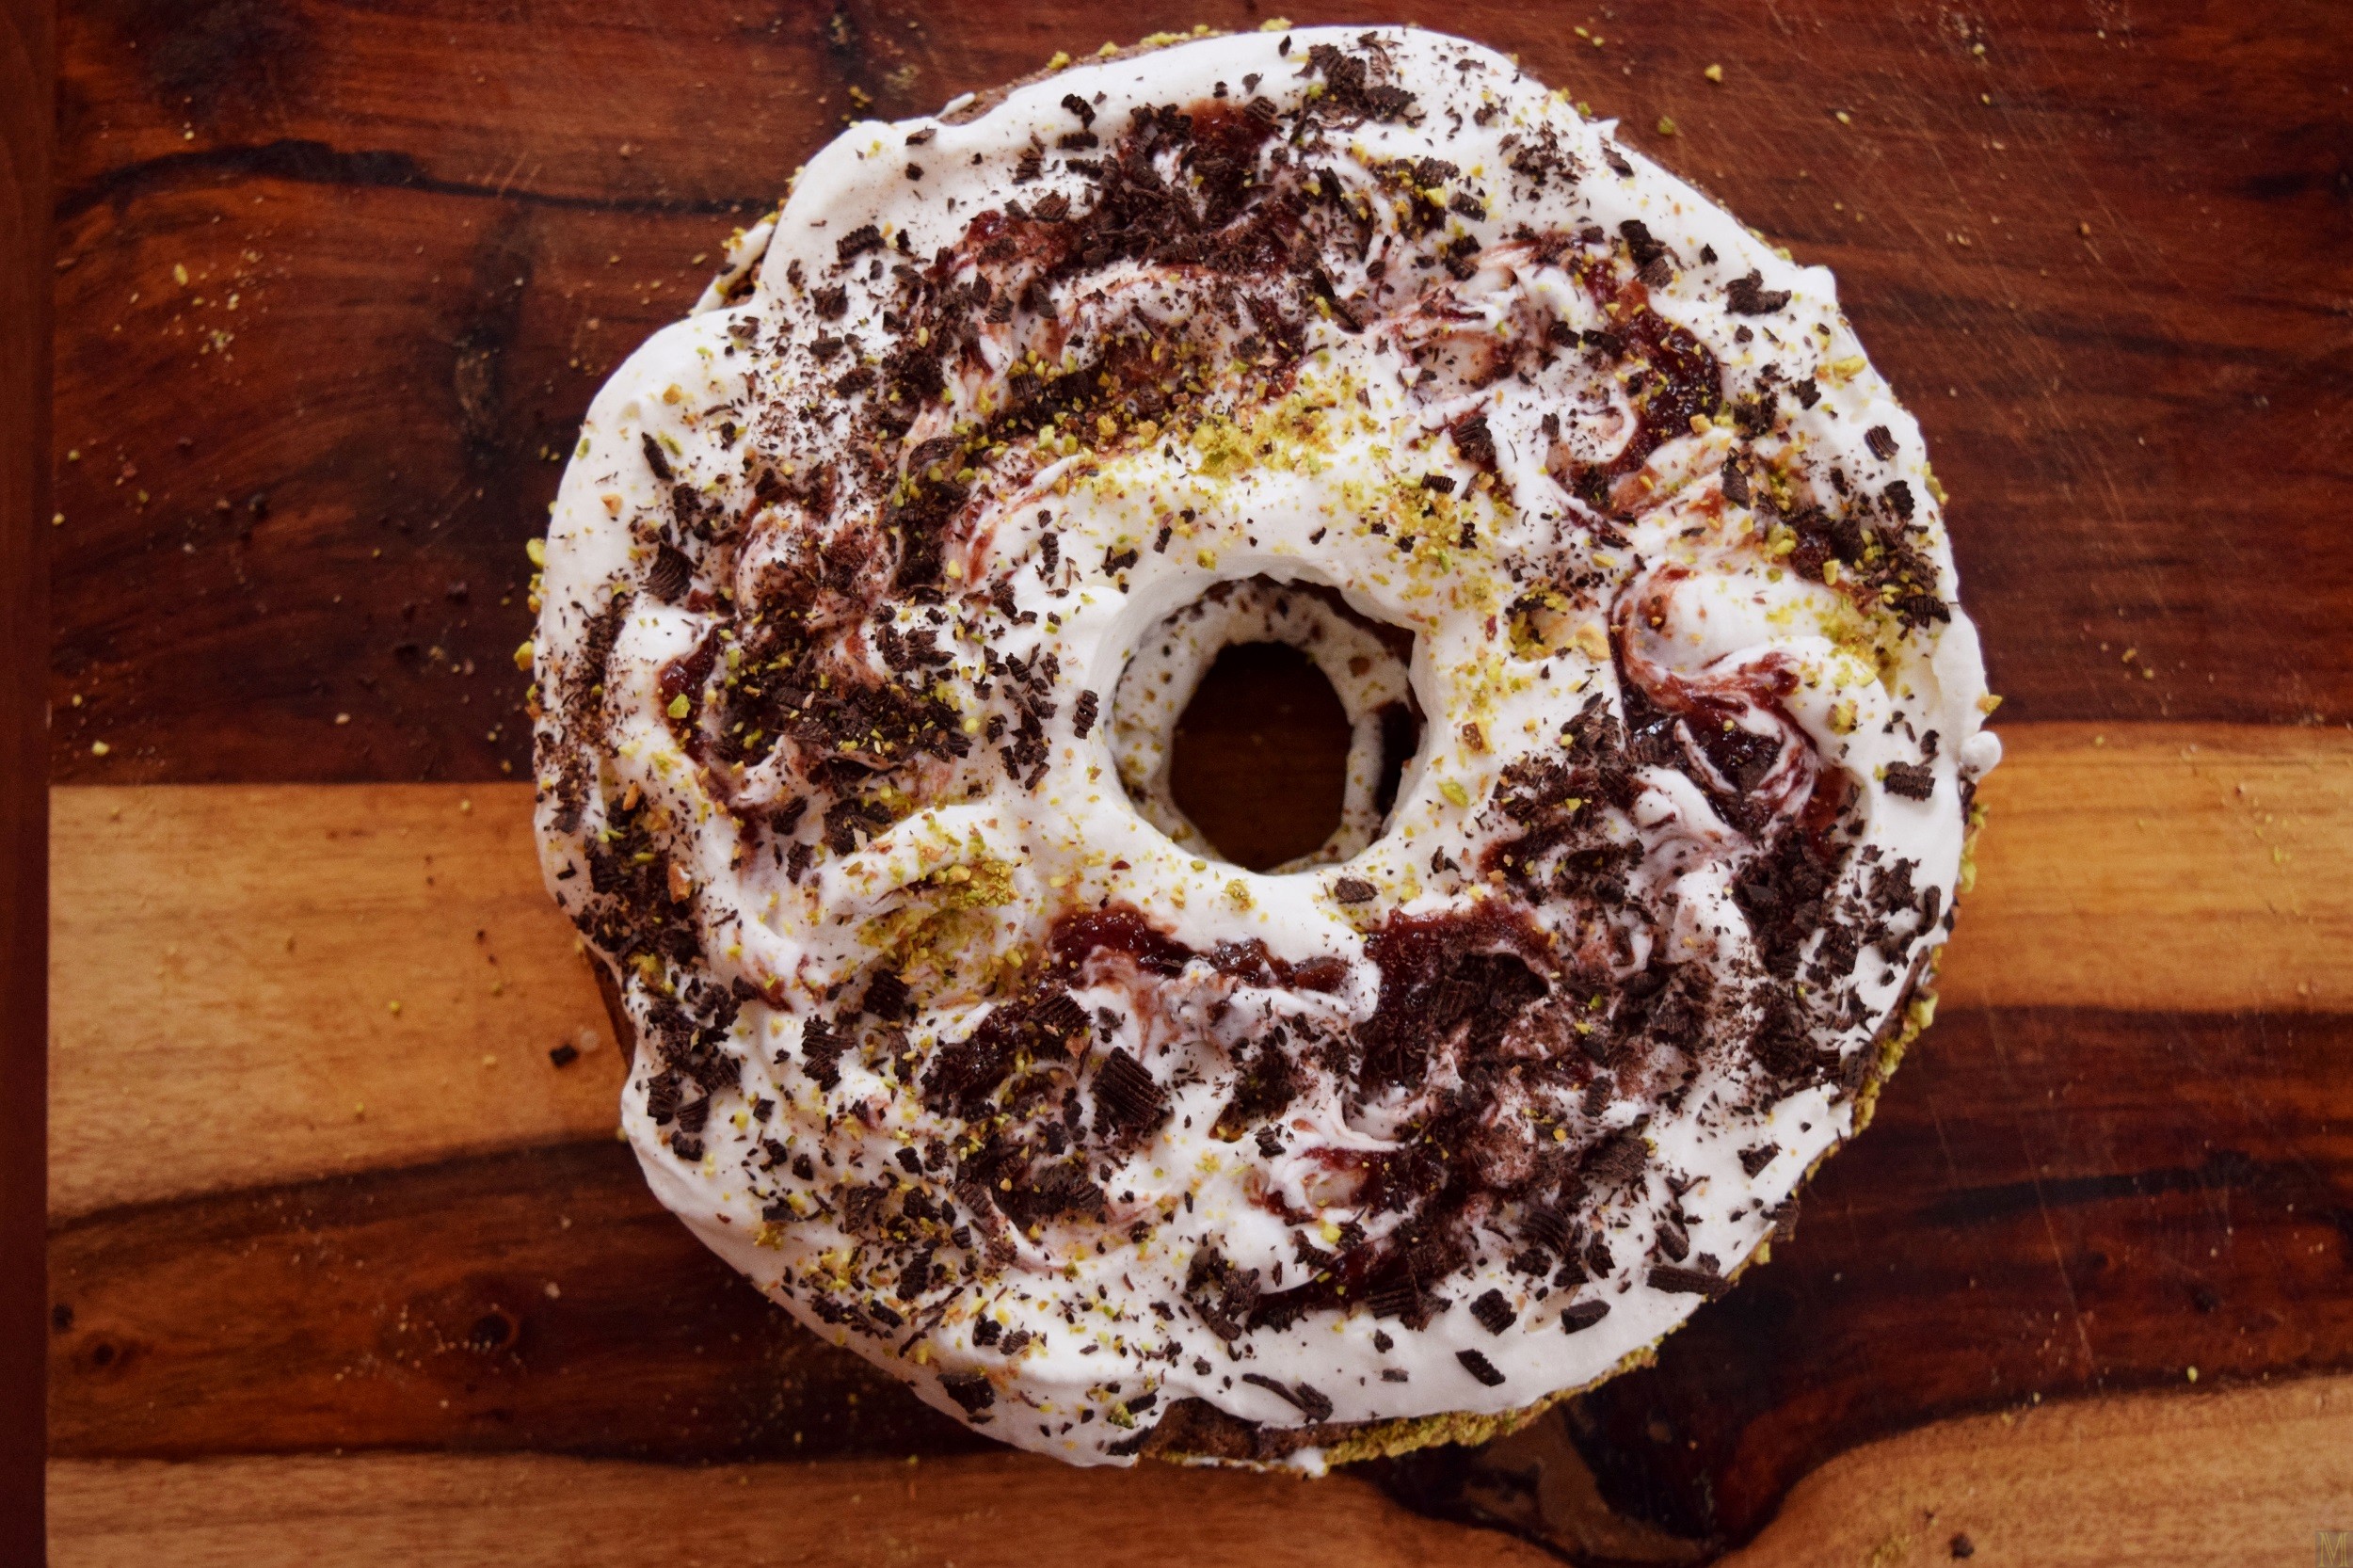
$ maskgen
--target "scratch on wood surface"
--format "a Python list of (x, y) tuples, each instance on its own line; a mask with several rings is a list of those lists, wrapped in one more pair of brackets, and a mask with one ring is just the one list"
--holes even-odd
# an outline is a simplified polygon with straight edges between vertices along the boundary
[[(2023, 1110), (2013, 1119), (2028, 1178), (2035, 1194), (2037, 1210), (2061, 1289), (2081, 1358), (2080, 1374), (2094, 1377), (2100, 1363), (2092, 1348), (2073, 1284), (2041, 1184), (2041, 1162), (2035, 1140), (2028, 1129)], [(2003, 1022), (1997, 1017), (1990, 1021), (1987, 1032), (2005, 1080), (2012, 1083), (2012, 1103), (2019, 1103), (2013, 1073), (2005, 1044)]]

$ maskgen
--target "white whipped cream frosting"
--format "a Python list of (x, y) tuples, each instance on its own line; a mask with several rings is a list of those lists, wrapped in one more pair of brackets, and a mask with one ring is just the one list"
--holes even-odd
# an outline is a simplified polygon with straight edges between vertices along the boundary
[[(1853, 1063), (1891, 1033), (1961, 879), (1968, 788), (2000, 755), (1920, 431), (1857, 343), (1824, 268), (1800, 266), (1496, 53), (1433, 33), (1386, 27), (1218, 37), (1075, 67), (1009, 92), (978, 117), (853, 125), (813, 159), (696, 310), (636, 351), (596, 397), (550, 522), (537, 647), (541, 849), (550, 887), (615, 971), (640, 1040), (621, 1115), (655, 1193), (719, 1254), (814, 1331), (884, 1366), (939, 1409), (1009, 1443), (1079, 1463), (1129, 1463), (1136, 1438), (1188, 1398), (1269, 1429), (1514, 1409), (1601, 1378), (1686, 1320), (1704, 1293), (1653, 1283), (1673, 1246), (1729, 1275), (1753, 1254), (1804, 1175), (1853, 1129), (1859, 1071), (1764, 1087), (1747, 1043), (1765, 967), (1738, 879), (1823, 778), (1846, 791), (1836, 902), (1875, 909), (1880, 931), (1834, 977), (1843, 1012), (1805, 1022), (1811, 1049)], [(1096, 198), (1092, 175), (1136, 110), (1258, 99), (1282, 119), (1254, 155), (1332, 171), (1372, 240), (1321, 257), (1335, 309), (1305, 312), (1303, 354), (1273, 392), (1236, 391), (1273, 351), (1240, 321), (1206, 325), (1186, 266), (1132, 258), (1070, 273), (980, 330), (901, 437), (907, 449), (1000, 408), (1023, 358), (1128, 322), (1211, 344), (1213, 419), (1164, 411), (1159, 439), (1078, 416), (971, 464), (930, 598), (833, 584), (806, 614), (881, 680), (872, 609), (948, 654), (929, 690), (968, 733), (969, 753), (903, 758), (888, 814), (825, 848), (827, 793), (805, 740), (714, 753), (748, 609), (879, 500), (814, 503), (811, 480), (877, 440), (856, 414), (888, 381), (841, 390), (853, 366), (888, 360), (894, 269), (960, 253), (983, 213), (1061, 197), (1075, 222)], [(1409, 673), (1374, 659), (1342, 697), (1358, 728), (1409, 679), (1425, 734), (1385, 818), (1367, 817), (1378, 736), (1330, 858), (1275, 875), (1217, 860), (1164, 797), (1166, 725), (1224, 640), (1315, 638), (1271, 623), (1267, 583), (1316, 584), (1417, 639)], [(1461, 1037), (1397, 1084), (1305, 1063), (1267, 1139), (1216, 1130), (1255, 1041), (1347, 1038), (1375, 1014), (1384, 979), (1367, 946), (1386, 922), (1506, 912), (1561, 954), (1547, 1006), (1571, 1013), (1569, 972), (1600, 979), (1590, 1006), (1606, 1020), (1630, 978), (1689, 966), (1711, 1000), (1700, 1046), (1544, 1081), (1546, 1056), (1577, 1048), (1564, 1023), (1510, 1026), (1531, 1079), (1467, 1078)], [(1509, 1201), (1474, 1207), (1419, 1328), (1347, 1299), (1226, 1336), (1199, 1308), (1205, 1251), (1272, 1297), (1410, 1219), (1368, 1200), (1363, 1174), (1477, 1080), (1502, 1163), (1640, 1137), (1647, 1161), (1629, 1183), (1591, 1182), (1569, 1220), (1613, 1261), (1531, 1272)], [(1124, 906), (1196, 957), (1171, 976), (1097, 952), (1065, 979), (1089, 1022), (1056, 1083), (1077, 1090), (1073, 1140), (1102, 1203), (1025, 1226), (970, 1213), (975, 1120), (925, 1104), (924, 1074), (1035, 971), (1063, 916)], [(1623, 903), (1530, 893), (1491, 862), (1524, 827), (1504, 808), (1514, 763), (1567, 756), (1572, 720), (1623, 714), (1629, 680), (1749, 734), (1742, 779), (1687, 739), (1681, 762), (1636, 761), (1625, 804), (1580, 803), (1582, 844), (1617, 846)], [(1672, 430), (1595, 504), (1562, 477), (1607, 468), (1638, 435), (1641, 377), (1592, 345), (1616, 332), (1639, 270), (1650, 311), (1714, 358), (1721, 412)], [(1903, 620), (1886, 596), (1796, 569), (1798, 511), (1861, 508), (1894, 530), (1890, 485), (1938, 614)], [(1413, 97), (1411, 112), (1294, 135), (1297, 110), (1332, 98), (1318, 44)], [(1116, 1049), (1148, 1071), (1166, 1114), (1140, 1137), (1093, 1137), (1102, 1065)], [(1041, 751), (1014, 775), (987, 721), (1018, 718), (1003, 660), (1037, 673), (1053, 659)], [(725, 1064), (689, 1137), (660, 1078), (685, 1026)], [(651, 914), (607, 918), (592, 855), (619, 842), (670, 897)], [(1150, 633), (1218, 584), (1257, 581), (1210, 632), (1138, 655)], [(1326, 959), (1324, 989), (1252, 983), (1205, 956), (1251, 941), (1293, 969)], [(897, 1042), (853, 1005), (886, 964), (913, 993)], [(812, 1017), (852, 1035), (828, 1085), (805, 1048)], [(1781, 395), (1755, 430), (1732, 416), (1769, 364)], [(1113, 695), (1145, 669), (1166, 688), (1157, 717)], [(1870, 890), (1904, 862), (1913, 903), (1879, 910)], [(686, 487), (722, 521), (706, 539), (678, 520)], [(1767, 826), (1727, 822), (1721, 799), (1746, 791)], [(705, 647), (715, 655), (682, 702), (675, 672)], [(1726, 459), (1745, 468), (1754, 507), (1727, 496)], [(1449, 433), (1479, 417), (1494, 455)], [(634, 938), (664, 919), (687, 938)], [(841, 252), (871, 223), (880, 248)]]

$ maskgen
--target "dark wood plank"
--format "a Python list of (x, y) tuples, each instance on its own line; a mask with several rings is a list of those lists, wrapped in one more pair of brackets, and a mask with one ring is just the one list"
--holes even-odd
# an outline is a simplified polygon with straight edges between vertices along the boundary
[[(520, 552), (555, 481), (552, 464), (601, 374), (690, 296), (716, 243), (836, 126), (855, 86), (885, 115), (915, 112), (1098, 41), (1105, 16), (1064, 0), (1021, 6), (797, 5), (757, 14), (704, 0), (492, 13), (439, 0), (352, 9), (312, 0), (119, 1), (77, 9), (67, 25), (62, 275), (56, 767), (72, 780), (485, 778), (521, 765)], [(1591, 18), (1598, 50), (1541, 9), (1473, 0), (1440, 20), (1521, 56), (1806, 258), (1833, 264), (1865, 340), (1920, 412), (1948, 486), (1970, 602), (2019, 717), (2338, 720), (2353, 717), (2353, 648), (2340, 633), (2352, 574), (2332, 520), (2349, 469), (2353, 273), (2342, 189), (2349, 141), (2341, 15), (2310, 0), (2178, 0), (2115, 17), (2003, 0), (1964, 16), (1838, 0), (1766, 10), (1727, 1)], [(1151, 3), (1119, 13), (1118, 29), (1256, 22), (1246, 6)]]
[(932, 1453), (993, 1447), (927, 1409), (885, 1374), (803, 1332), (708, 1252), (652, 1198), (627, 1146), (607, 1140), (112, 1211), (64, 1226), (51, 1243), (58, 1326), (52, 1335), (51, 1451), (61, 1456), (154, 1456), (387, 1447), (512, 1449), (691, 1460)]
[[(280, 0), (104, 0), (72, 8), (62, 40), (60, 200), (66, 210), (171, 184), (227, 182), (272, 164), (316, 184), (418, 185), (456, 196), (572, 205), (600, 211), (728, 211), (740, 202), (773, 202), (794, 166), (851, 108), (844, 68), (861, 56), (847, 18), (838, 31), (831, 7), (618, 4), (560, 0), (518, 10), (424, 0), (359, 7)], [(925, 59), (902, 91), (933, 106), (959, 89), (939, 59)], [(1034, 69), (1056, 45), (1048, 43), (1017, 69)]]
[(1352, 734), (1344, 711), (1327, 680), (1297, 650), (1275, 644), (1227, 648), (1216, 657), (1172, 735), (1170, 787), (1173, 799), (1227, 857), (1253, 870), (1266, 870), (1320, 848), (1340, 823)]
[(46, 1181), (47, 763), (49, 743), (43, 694), (48, 633), (50, 312), (53, 13), (47, 0), (9, 0), (0, 7), (0, 1080), (8, 1087), (0, 1096), (0, 1561), (35, 1563), (42, 1550), (44, 1357), (38, 1349), (47, 1314), (44, 1254)]
[[(599, 367), (683, 307), (701, 283), (681, 267), (687, 254), (718, 248), (727, 221), (457, 201), (387, 189), (324, 190), (280, 180), (185, 187), (68, 221), (75, 234), (101, 227), (122, 272), (79, 264), (60, 280), (66, 313), (109, 328), (62, 344), (59, 440), (80, 457), (61, 463), (60, 596), (82, 618), (59, 629), (54, 695), (60, 775), (88, 779), (495, 778), (529, 755), (514, 648), (529, 633), (523, 537), (544, 515), (561, 470), (546, 457), (568, 448)], [(104, 392), (124, 370), (144, 388), (184, 386), (200, 400)], [(648, 255), (664, 257), (663, 293), (647, 291)], [(105, 397), (103, 421), (83, 413), (89, 397)]]
[[(1956, 1012), (1938, 1023), (1885, 1096), (1872, 1134), (1828, 1165), (1774, 1259), (1665, 1344), (1657, 1368), (1622, 1378), (1552, 1417), (1625, 1517), (1712, 1547), (1753, 1534), (1797, 1479), (1837, 1452), (1930, 1417), (2074, 1395), (2239, 1382), (2353, 1366), (2353, 1084), (2343, 1072), (2353, 1017), (2178, 1017), (2023, 1009)], [(947, 1451), (973, 1442), (854, 1358), (792, 1329), (658, 1208), (620, 1146), (598, 1143), (103, 1212), (63, 1226), (55, 1240), (56, 1295), (72, 1321), (52, 1336), (54, 1442), (59, 1455), (128, 1457), (321, 1448), (454, 1447), (701, 1459)], [(1446, 1450), (1385, 1466), (1385, 1483), (1427, 1512), (1472, 1516), (1513, 1458)]]

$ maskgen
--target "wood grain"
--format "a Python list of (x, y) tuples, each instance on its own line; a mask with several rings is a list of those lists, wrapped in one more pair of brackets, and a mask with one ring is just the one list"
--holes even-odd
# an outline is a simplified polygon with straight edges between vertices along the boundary
[(1331, 684), (1305, 656), (1283, 645), (1258, 644), (1227, 648), (1216, 656), (1172, 734), (1170, 794), (1227, 860), (1262, 872), (1319, 849), (1340, 824), (1353, 731)]
[(1342, 1561), (1375, 1568), (1441, 1562), (1469, 1568), (1538, 1568), (1558, 1560), (1507, 1537), (1415, 1517), (1359, 1479), (1302, 1480), (1152, 1466), (1130, 1472), (1076, 1471), (1024, 1456), (993, 1455), (941, 1462), (673, 1467), (544, 1458), (223, 1459), (190, 1464), (62, 1463), (54, 1471), (59, 1509), (56, 1568), (106, 1568), (166, 1561), (192, 1568), (432, 1562), (444, 1568), (636, 1568), (648, 1562), (789, 1562), (806, 1568), (871, 1568), (877, 1564), (934, 1564), (963, 1568), (1061, 1568), (1115, 1560), (1173, 1568), (1220, 1568), (1234, 1562), (1286, 1568)]
[[(962, 1568), (1051, 1568), (1119, 1559), (1150, 1564), (1526, 1563), (1553, 1560), (1503, 1537), (1455, 1532), (1404, 1512), (1355, 1478), (1303, 1480), (1151, 1467), (1130, 1475), (1073, 1472), (1012, 1455), (812, 1465), (744, 1464), (693, 1468), (543, 1457), (386, 1456), (218, 1458), (196, 1463), (64, 1461), (54, 1465), (57, 1568), (414, 1562), (585, 1568), (668, 1560), (691, 1519), (691, 1556), (709, 1562), (788, 1558), (797, 1563), (948, 1562)], [(2313, 1537), (2353, 1513), (2353, 1378), (2317, 1378), (2212, 1395), (2056, 1403), (1937, 1424), (1849, 1452), (1801, 1482), (1772, 1524), (1725, 1568), (1903, 1568), (1952, 1561), (1960, 1539), (1978, 1562), (2059, 1568), (2148, 1561), (2195, 1568), (2301, 1568), (2313, 1560)], [(1528, 1468), (1486, 1496), (1494, 1517), (1542, 1531), (1534, 1492), (1561, 1488), (1561, 1479)], [(1545, 1542), (1590, 1561), (1596, 1546), (1620, 1562), (1677, 1560), (1672, 1543), (1553, 1536)]]
[[(197, 1456), (219, 1448), (463, 1447), (704, 1459), (951, 1450), (969, 1441), (863, 1365), (792, 1330), (661, 1212), (609, 1132), (619, 1057), (607, 1046), (559, 1072), (539, 1044), (598, 1016), (582, 961), (536, 883), (522, 786), (72, 788), (57, 797), (58, 1125), (77, 1129), (58, 1152), (53, 1442), (66, 1455)], [(1615, 1512), (1684, 1544), (1738, 1540), (1811, 1465), (1928, 1416), (2064, 1394), (2269, 1375), (2353, 1364), (2353, 1088), (2342, 1075), (2353, 1017), (2343, 1005), (2349, 756), (2334, 733), (2217, 728), (2017, 726), (1986, 794), (1994, 816), (1939, 1022), (1882, 1102), (1875, 1133), (1827, 1169), (1778, 1260), (1669, 1344), (1659, 1365), (1580, 1400), (1562, 1425)], [(1397, 1470), (1398, 1490), (1433, 1512), (1464, 1512), (1490, 1481), (1487, 1460), (1459, 1456)], [(128, 972), (140, 984), (99, 988), (70, 977)]]
[[(51, 1209), (63, 1217), (119, 1204), (597, 1135), (611, 1128), (620, 1070), (584, 961), (541, 888), (530, 839), (527, 785), (68, 788), (56, 796), (55, 1117), (74, 1132), (51, 1169)], [(2144, 1012), (2353, 1012), (2353, 742), (2339, 732), (2233, 727), (2010, 727), (2008, 760), (1985, 787), (1993, 824), (1941, 986), (1951, 1007), (2091, 1006)], [(591, 1046), (569, 1068), (552, 1067), (547, 1050), (564, 1042)]]
[[(2311, 0), (1947, 8), (1714, 0), (1593, 15), (1465, 0), (1435, 22), (1507, 49), (1839, 281), (1849, 313), (1928, 430), (2012, 747), (1930, 1031), (1862, 1142), (1826, 1168), (1775, 1260), (1631, 1374), (1487, 1450), (1429, 1452), (1323, 1486), (1173, 1472), (1086, 1478), (986, 1453), (862, 1364), (790, 1328), (657, 1208), (610, 1128), (618, 1057), (606, 1043), (561, 1071), (544, 1054), (601, 1013), (528, 855), (520, 675), (524, 556), (587, 398), (614, 362), (692, 297), (717, 247), (858, 104), (904, 116), (1102, 41), (1103, 15), (1077, 5), (561, 0), (504, 11), (442, 0), (92, 0), (63, 18), (57, 175), (56, 622), (46, 744), (57, 794), (50, 1398), (63, 1546), (80, 1560), (533, 1560), (780, 1555), (798, 1560), (1097, 1560), (1110, 1519), (1146, 1560), (1524, 1560), (1495, 1526), (1587, 1561), (1697, 1563), (1759, 1532), (1757, 1561), (1950, 1561), (1949, 1519), (1992, 1560), (2270, 1560), (2347, 1504), (2344, 1376), (2353, 1361), (2353, 570), (2336, 520), (2353, 463), (2346, 20)], [(1249, 2), (1144, 0), (1118, 29), (1257, 24)]]
[[(488, 779), (525, 762), (509, 651), (525, 634), (522, 556), (586, 398), (617, 359), (690, 298), (720, 241), (837, 127), (855, 86), (885, 115), (914, 113), (1099, 41), (1107, 19), (1069, 0), (1005, 7), (861, 0), (757, 10), (703, 0), (490, 10), (444, 0), (349, 8), (316, 0), (105, 0), (66, 20), (57, 439), (61, 484), (54, 762), (69, 780)], [(2353, 447), (2353, 268), (2340, 244), (2345, 141), (2340, 21), (2307, 0), (2182, 0), (2107, 12), (2000, 0), (1963, 12), (1837, 0), (1763, 9), (1732, 0), (1592, 16), (1597, 49), (1539, 8), (1461, 0), (1443, 23), (1519, 56), (1807, 260), (1832, 264), (1864, 338), (1920, 414), (1948, 488), (1968, 601), (1985, 628), (1996, 683), (2025, 720), (2340, 721), (2353, 717), (2353, 654), (2337, 614), (2353, 578), (2333, 520)], [(1118, 29), (1257, 24), (1246, 5), (1151, 0), (1119, 13)]]
[[(1614, 1509), (1689, 1540), (1735, 1542), (1762, 1524), (1787, 1485), (1840, 1450), (1930, 1417), (2066, 1395), (2182, 1385), (2191, 1365), (2211, 1384), (2353, 1367), (2353, 1088), (2344, 1075), (2353, 1019), (2178, 1018), (2027, 1010), (1948, 1013), (1886, 1094), (1873, 1132), (1826, 1166), (1775, 1259), (1665, 1344), (1658, 1364), (1584, 1397), (1562, 1419)], [(53, 1239), (52, 1445), (64, 1457), (147, 1457), (337, 1447), (520, 1448), (697, 1460), (945, 1449), (973, 1441), (856, 1361), (793, 1330), (657, 1207), (626, 1148), (602, 1141), (112, 1209), (60, 1224)], [(1453, 1507), (1477, 1460), (1449, 1452), (1400, 1484), (1434, 1510)]]
[(854, 1356), (804, 1333), (710, 1255), (649, 1196), (630, 1150), (607, 1140), (116, 1210), (60, 1228), (51, 1245), (60, 1326), (52, 1331), (51, 1450), (56, 1454), (188, 1457), (206, 1453), (392, 1447), (516, 1449), (694, 1460), (936, 1452), (984, 1446)]
[[(50, 1171), (52, 1209), (65, 1215), (108, 1205), (613, 1132), (622, 1067), (584, 961), (539, 881), (526, 786), (61, 790), (56, 807), (54, 1122), (68, 1131)], [(563, 1069), (548, 1054), (564, 1043), (587, 1049)]]
[(2010, 725), (2003, 732), (2008, 757), (1982, 790), (1990, 819), (1979, 848), (1979, 876), (1939, 976), (1939, 991), (1954, 1006), (2095, 1006), (2154, 1013), (2353, 1011), (2353, 734), (2343, 729), (2147, 725)]
[(1902, 1568), (1954, 1561), (1956, 1541), (1967, 1541), (1975, 1562), (2078, 1568), (2145, 1562), (2189, 1568), (2304, 1568), (2317, 1560), (2316, 1535), (2353, 1528), (2353, 1380), (2323, 1378), (2197, 1397), (2140, 1397), (2045, 1406), (1940, 1424), (1843, 1455), (1800, 1483), (1771, 1526), (1750, 1547), (1726, 1559), (1726, 1568), (1777, 1568), (1831, 1564)]
[(44, 687), (49, 625), (48, 558), (50, 398), (54, 13), (46, 0), (8, 0), (0, 6), (0, 1561), (38, 1560), (43, 1518), (41, 1407), (45, 1360), (35, 1349), (47, 1304), (42, 1245), (47, 1144), (41, 1113), (46, 1076), (47, 753)]

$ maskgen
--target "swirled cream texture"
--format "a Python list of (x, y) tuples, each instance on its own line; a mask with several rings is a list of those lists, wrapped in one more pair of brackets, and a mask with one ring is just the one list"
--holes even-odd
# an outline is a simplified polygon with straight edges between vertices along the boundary
[[(1495, 53), (1431, 32), (1385, 28), (1210, 38), (1083, 65), (929, 120), (856, 124), (813, 159), (692, 315), (649, 339), (596, 397), (549, 528), (536, 656), (539, 839), (550, 888), (616, 979), (637, 1041), (622, 1117), (653, 1188), (709, 1244), (811, 1329), (888, 1368), (941, 1410), (1009, 1443), (1086, 1464), (1169, 1450), (1308, 1465), (1361, 1423), (1515, 1409), (1605, 1376), (1726, 1286), (1875, 1087), (1952, 916), (1975, 781), (1999, 756), (1920, 431), (1863, 354), (1824, 270), (1796, 265)], [(1305, 868), (1259, 875), (1221, 860), (1155, 785), (1178, 691), (1233, 636), (1328, 644), (1359, 739), (1348, 822)], [(1404, 712), (1411, 760), (1385, 792), (1380, 714)]]

